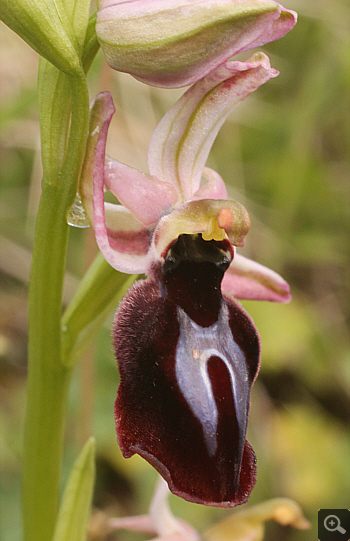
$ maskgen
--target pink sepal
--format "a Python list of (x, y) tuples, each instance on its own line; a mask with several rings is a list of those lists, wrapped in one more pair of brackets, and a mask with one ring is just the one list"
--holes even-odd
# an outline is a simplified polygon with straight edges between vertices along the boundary
[(152, 137), (148, 151), (148, 165), (150, 173), (160, 179), (172, 183), (182, 195), (183, 202), (190, 199), (199, 188), (203, 171), (209, 152), (219, 130), (228, 115), (236, 105), (269, 79), (278, 75), (278, 71), (271, 68), (268, 57), (262, 53), (256, 53), (247, 62), (229, 61), (217, 68), (205, 78), (193, 85), (171, 108), (158, 125)]
[(291, 298), (290, 289), (288, 284), (279, 274), (264, 266), (239, 254), (235, 254), (234, 258), (222, 281), (222, 291), (224, 295), (243, 300), (261, 300), (275, 302), (286, 303), (290, 302)]
[[(152, 535), (156, 535), (157, 533), (155, 528), (149, 516), (150, 515), (142, 515), (136, 516), (110, 519), (109, 524), (110, 528), (114, 530), (125, 530)], [(199, 536), (190, 525), (183, 521), (179, 520), (178, 522), (184, 532), (177, 532), (163, 535), (152, 538), (150, 541), (199, 541)]]

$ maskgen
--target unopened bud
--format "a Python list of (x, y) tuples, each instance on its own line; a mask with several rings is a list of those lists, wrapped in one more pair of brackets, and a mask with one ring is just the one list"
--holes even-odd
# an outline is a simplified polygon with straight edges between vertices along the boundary
[(114, 69), (129, 73), (141, 81), (154, 86), (167, 87), (181, 87), (191, 84), (205, 76), (236, 53), (250, 49), (280, 38), (296, 24), (296, 14), (283, 8), (280, 4), (272, 0), (119, 0), (101, 0), (97, 17), (96, 33), (109, 65)]

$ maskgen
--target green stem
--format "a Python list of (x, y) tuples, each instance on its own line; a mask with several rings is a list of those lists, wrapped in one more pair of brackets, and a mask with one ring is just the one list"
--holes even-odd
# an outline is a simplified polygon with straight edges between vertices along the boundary
[(61, 332), (62, 290), (65, 268), (68, 233), (66, 214), (74, 199), (85, 146), (89, 113), (89, 102), (85, 77), (81, 76), (69, 77), (72, 108), (71, 125), (66, 155), (62, 168), (57, 178), (44, 178), (41, 199), (37, 219), (33, 253), (31, 280), (29, 295), (29, 364), (27, 410), (23, 471), (23, 524), (25, 541), (51, 541), (53, 535), (57, 514), (65, 413), (71, 370), (61, 364)]

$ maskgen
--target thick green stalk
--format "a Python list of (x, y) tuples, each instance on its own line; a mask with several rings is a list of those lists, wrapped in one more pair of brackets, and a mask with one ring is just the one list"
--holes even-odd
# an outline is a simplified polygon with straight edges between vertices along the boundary
[(61, 364), (61, 307), (63, 281), (65, 269), (68, 234), (66, 215), (75, 195), (87, 134), (89, 110), (89, 103), (85, 77), (81, 76), (69, 77), (72, 107), (71, 126), (65, 159), (60, 173), (54, 178), (44, 178), (41, 198), (36, 225), (29, 296), (29, 361), (28, 390), (23, 472), (23, 524), (25, 541), (51, 541), (53, 535), (57, 514), (64, 425), (67, 394), (71, 371)]

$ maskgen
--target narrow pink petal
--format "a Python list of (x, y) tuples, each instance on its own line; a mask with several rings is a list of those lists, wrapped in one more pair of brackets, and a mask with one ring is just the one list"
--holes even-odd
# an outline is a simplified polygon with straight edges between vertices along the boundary
[(240, 299), (261, 300), (276, 302), (286, 303), (290, 302), (291, 298), (290, 289), (288, 283), (277, 273), (266, 267), (239, 254), (235, 254), (234, 258), (222, 281), (222, 291), (224, 295)]
[(227, 199), (227, 191), (226, 186), (221, 176), (215, 171), (207, 167), (205, 167), (203, 171), (202, 179), (203, 177), (208, 181), (198, 189), (194, 194), (190, 200), (211, 199), (219, 199), (223, 200)]
[(175, 184), (181, 194), (183, 202), (191, 198), (199, 188), (204, 166), (211, 147), (218, 132), (227, 116), (236, 105), (267, 80), (278, 75), (278, 71), (271, 69), (268, 57), (262, 53), (258, 53), (246, 62), (232, 61), (221, 65), (206, 77), (195, 84), (180, 98), (159, 123), (152, 137), (148, 151), (148, 165), (150, 173), (160, 179)]
[[(111, 94), (108, 92), (102, 92), (91, 101), (90, 108), (90, 117), (89, 130), (86, 147), (85, 157), (80, 178), (79, 190), (84, 207), (87, 213), (88, 218), (92, 226), (94, 225), (93, 206), (93, 183), (94, 165), (96, 146), (99, 144), (105, 146), (109, 125), (115, 111)], [(103, 178), (103, 167), (101, 173)]]
[(107, 157), (105, 164), (104, 178), (106, 188), (112, 192), (126, 208), (130, 210), (137, 220), (147, 227), (157, 222), (163, 214), (171, 210), (172, 206), (178, 201), (178, 195), (177, 191), (173, 185), (167, 182), (160, 181), (156, 177), (148, 175), (117, 161)]
[[(121, 233), (119, 229), (118, 220), (113, 222), (112, 218), (118, 213), (122, 212), (117, 205), (108, 208), (109, 231), (107, 229), (105, 215), (104, 190), (104, 173), (105, 149), (108, 129), (114, 110), (112, 99), (109, 93), (105, 92), (96, 97), (91, 110), (90, 133), (88, 144), (88, 157), (83, 171), (82, 184), (82, 199), (88, 210), (91, 205), (91, 191), (93, 204), (93, 220), (97, 244), (105, 258), (114, 268), (122, 272), (131, 273), (144, 272), (147, 265), (147, 255), (145, 254), (144, 239), (146, 232), (135, 238), (136, 220), (131, 216), (127, 219), (133, 223), (133, 234), (125, 230)], [(125, 235), (134, 248), (125, 252)], [(124, 250), (119, 251), (118, 247), (123, 239)], [(139, 230), (145, 229), (139, 223)], [(91, 183), (93, 177), (93, 187)]]

